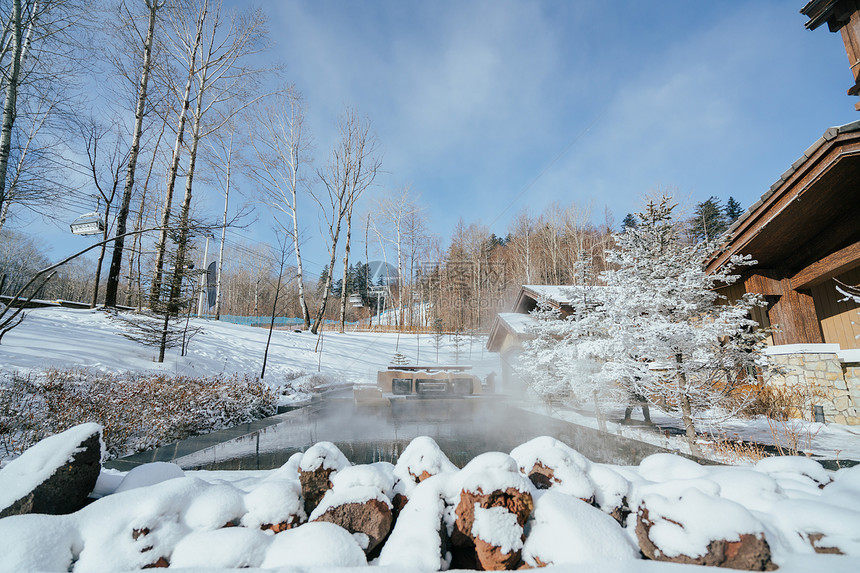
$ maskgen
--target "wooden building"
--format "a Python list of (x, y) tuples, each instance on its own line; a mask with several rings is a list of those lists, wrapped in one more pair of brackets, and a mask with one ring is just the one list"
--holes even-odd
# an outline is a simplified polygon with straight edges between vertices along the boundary
[(723, 290), (729, 299), (737, 299), (745, 292), (762, 294), (768, 304), (753, 317), (763, 326), (775, 326), (767, 353), (784, 370), (767, 381), (803, 389), (809, 402), (801, 410), (804, 418), (860, 425), (860, 305), (837, 292), (835, 279), (850, 285), (860, 284), (860, 125), (859, 121), (828, 129), (729, 229), (729, 239), (707, 263), (707, 269), (712, 272), (735, 255), (749, 255), (757, 262), (753, 266), (740, 268), (741, 280)]
[(860, 282), (860, 121), (829, 129), (730, 228), (731, 238), (708, 263), (708, 270), (713, 271), (734, 255), (750, 255), (758, 263), (742, 269), (742, 279), (729, 289), (730, 298), (736, 298), (744, 291), (764, 295), (768, 303), (767, 311), (756, 317), (763, 325), (780, 324), (771, 341), (774, 345), (833, 343), (844, 349), (860, 349), (860, 319), (856, 302), (840, 302), (833, 278), (852, 285)]
[(525, 382), (516, 372), (515, 359), (523, 350), (523, 342), (534, 337), (531, 328), (535, 321), (530, 314), (542, 301), (559, 311), (561, 317), (565, 317), (573, 311), (567, 295), (573, 287), (549, 285), (523, 285), (518, 294), (511, 312), (497, 314), (492, 324), (488, 338), (487, 349), (491, 352), (499, 352), (501, 367), (501, 377), (498, 387), (500, 391), (511, 394), (522, 393), (525, 389)]

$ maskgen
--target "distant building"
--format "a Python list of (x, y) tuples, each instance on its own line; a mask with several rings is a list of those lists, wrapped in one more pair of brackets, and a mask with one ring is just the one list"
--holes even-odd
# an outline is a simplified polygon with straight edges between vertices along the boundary
[(501, 392), (513, 394), (521, 393), (525, 388), (525, 381), (516, 373), (515, 359), (523, 351), (523, 342), (534, 337), (531, 327), (537, 323), (530, 313), (536, 309), (541, 301), (558, 310), (562, 318), (568, 316), (573, 310), (567, 294), (576, 287), (548, 285), (522, 285), (510, 313), (497, 313), (490, 330), (487, 346), (489, 351), (499, 353), (501, 362), (501, 378), (496, 387)]

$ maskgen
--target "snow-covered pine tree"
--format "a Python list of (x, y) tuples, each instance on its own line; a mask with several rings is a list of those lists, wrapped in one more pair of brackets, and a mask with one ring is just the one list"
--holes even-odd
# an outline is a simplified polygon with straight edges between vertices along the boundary
[(409, 359), (403, 354), (399, 352), (396, 352), (391, 361), (391, 365), (405, 365), (409, 364)]
[(598, 422), (603, 426), (599, 403), (611, 389), (606, 385), (597, 383), (595, 376), (600, 370), (600, 365), (593, 357), (582, 352), (580, 345), (587, 339), (601, 336), (602, 332), (593, 311), (595, 307), (595, 280), (592, 258), (583, 252), (574, 267), (574, 287), (561, 290), (572, 308), (572, 313), (562, 320), (560, 311), (545, 300), (538, 301), (538, 307), (530, 314), (536, 321), (531, 328), (534, 338), (523, 343), (524, 350), (513, 366), (527, 382), (531, 391), (547, 403), (562, 398), (582, 405), (593, 400)]
[(680, 227), (673, 218), (674, 205), (668, 196), (647, 203), (644, 212), (637, 214), (639, 224), (616, 236), (616, 248), (606, 254), (611, 268), (600, 275), (605, 286), (595, 291), (598, 304), (589, 315), (589, 320), (601, 326), (604, 336), (586, 338), (578, 350), (605, 361), (598, 376), (606, 384), (618, 384), (630, 392), (641, 395), (664, 410), (681, 417), (692, 454), (702, 454), (696, 442), (694, 418), (705, 410), (728, 405), (728, 399), (739, 386), (747, 383), (747, 366), (755, 364), (761, 355), (767, 334), (749, 316), (750, 310), (764, 303), (757, 295), (746, 294), (738, 301), (729, 304), (715, 290), (716, 286), (733, 284), (739, 277), (731, 273), (739, 266), (752, 264), (748, 257), (733, 257), (726, 266), (709, 275), (703, 269), (703, 259), (716, 248), (713, 240), (690, 244), (681, 238)]

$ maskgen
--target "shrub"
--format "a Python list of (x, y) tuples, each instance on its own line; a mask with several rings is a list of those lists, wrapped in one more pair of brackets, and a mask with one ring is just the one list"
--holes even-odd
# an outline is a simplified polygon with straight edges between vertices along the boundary
[(84, 422), (97, 422), (104, 427), (104, 439), (109, 457), (113, 458), (154, 447), (196, 434), (209, 432), (248, 422), (276, 413), (275, 395), (266, 384), (252, 377), (236, 375), (198, 378), (146, 373), (107, 374), (83, 370), (49, 370), (43, 375), (12, 376), (0, 381), (0, 446), (3, 457), (19, 453), (43, 438)]

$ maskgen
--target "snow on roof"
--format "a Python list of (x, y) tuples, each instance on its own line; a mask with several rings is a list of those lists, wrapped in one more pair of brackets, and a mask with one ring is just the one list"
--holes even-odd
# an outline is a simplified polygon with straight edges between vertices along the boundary
[(548, 299), (560, 304), (570, 304), (570, 290), (575, 288), (577, 288), (571, 285), (523, 285), (523, 288), (529, 290), (543, 298)]
[(518, 313), (498, 313), (498, 319), (506, 324), (512, 332), (518, 335), (529, 335), (532, 331), (532, 327), (538, 323), (536, 321), (531, 315)]

